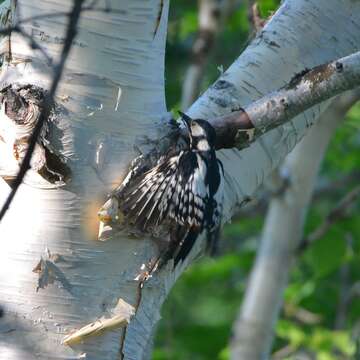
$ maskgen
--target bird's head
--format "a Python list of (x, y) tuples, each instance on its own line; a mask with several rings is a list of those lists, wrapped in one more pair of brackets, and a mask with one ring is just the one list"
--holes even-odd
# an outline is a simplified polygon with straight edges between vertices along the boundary
[(187, 128), (189, 133), (190, 143), (190, 147), (197, 150), (202, 151), (207, 151), (215, 148), (216, 134), (215, 130), (210, 124), (210, 123), (205, 120), (199, 119), (193, 119), (184, 113), (178, 111)]

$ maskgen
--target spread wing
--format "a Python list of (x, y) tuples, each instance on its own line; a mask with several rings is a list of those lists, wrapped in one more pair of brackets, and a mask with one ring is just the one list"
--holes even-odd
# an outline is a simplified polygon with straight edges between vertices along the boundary
[[(124, 214), (127, 220), (141, 230), (151, 232), (165, 220), (170, 220), (170, 241), (168, 247), (161, 256), (158, 264), (159, 268), (170, 259), (174, 259), (174, 265), (186, 258), (191, 250), (199, 234), (206, 228), (208, 235), (208, 247), (212, 249), (216, 248), (216, 241), (221, 218), (223, 197), (223, 170), (215, 160), (215, 168), (211, 169), (212, 182), (205, 180), (209, 173), (209, 167), (207, 162), (199, 153), (189, 150), (181, 152), (177, 155), (166, 159), (147, 172), (133, 179), (122, 191), (120, 195), (120, 209)], [(214, 188), (214, 176), (218, 179)]]
[(205, 200), (208, 196), (208, 191), (204, 183), (204, 180), (199, 172), (199, 166), (197, 156), (193, 151), (182, 151), (177, 155), (164, 160), (164, 161), (145, 173), (132, 180), (130, 184), (123, 189), (120, 195), (120, 208), (129, 222), (144, 231), (154, 228), (161, 224), (165, 218), (173, 219), (177, 223), (186, 227), (195, 227), (201, 229), (203, 224), (205, 204)]

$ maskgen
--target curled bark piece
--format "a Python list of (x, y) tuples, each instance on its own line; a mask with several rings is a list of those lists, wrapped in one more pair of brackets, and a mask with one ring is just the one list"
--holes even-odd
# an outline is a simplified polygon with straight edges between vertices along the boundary
[(123, 223), (123, 219), (124, 219), (122, 214), (119, 210), (119, 206), (118, 199), (112, 195), (104, 204), (99, 210), (97, 214), (98, 215), (99, 223), (98, 240), (102, 241), (106, 241), (111, 237), (114, 225), (121, 226)]
[(50, 249), (45, 249), (45, 255), (41, 257), (41, 258), (37, 265), (34, 267), (33, 272), (39, 274), (38, 281), (36, 290), (38, 293), (39, 289), (45, 289), (49, 284), (53, 284), (56, 280), (60, 283), (62, 287), (70, 292), (72, 287), (65, 275), (61, 270), (55, 263), (62, 261), (62, 257), (58, 254), (51, 254)]
[(120, 328), (127, 326), (130, 322), (132, 318), (135, 314), (135, 308), (120, 298), (116, 307), (117, 314), (110, 318), (105, 318), (103, 317), (85, 326), (71, 334), (67, 335), (63, 340), (63, 344), (67, 345), (71, 345), (76, 344), (83, 341), (88, 338), (94, 336), (100, 336), (103, 332)]
[(119, 207), (118, 200), (114, 197), (110, 197), (106, 202), (100, 209), (98, 213), (98, 216), (99, 220), (105, 224), (107, 224), (115, 222), (121, 222), (122, 217), (120, 212), (119, 211)]

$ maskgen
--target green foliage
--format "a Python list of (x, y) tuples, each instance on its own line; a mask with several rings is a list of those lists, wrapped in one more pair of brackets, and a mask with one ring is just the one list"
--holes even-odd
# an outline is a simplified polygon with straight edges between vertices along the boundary
[(271, 15), (278, 6), (279, 2), (278, 0), (263, 0), (257, 2), (259, 5), (260, 13), (262, 17), (266, 18)]
[(227, 343), (231, 332), (231, 325), (237, 311), (244, 288), (244, 280), (246, 272), (242, 268), (242, 257), (247, 254), (225, 255), (218, 259), (204, 259), (186, 272), (175, 287), (163, 310), (163, 319), (160, 325), (158, 343), (161, 348), (161, 353), (154, 353), (153, 359), (223, 359), (225, 354), (223, 350)]
[[(319, 279), (324, 278), (340, 267), (346, 260), (346, 241), (342, 232), (341, 229), (335, 229), (330, 230), (325, 237), (315, 242), (312, 246), (307, 252), (306, 257), (308, 264), (312, 271), (315, 279)], [(327, 251), (330, 247), (331, 251)], [(323, 256), (323, 254), (327, 254), (327, 256)]]
[(319, 326), (315, 326), (305, 329), (304, 327), (300, 326), (293, 322), (280, 319), (277, 325), (276, 333), (279, 338), (286, 340), (286, 342), (294, 351), (303, 348), (311, 350), (317, 354), (317, 359), (327, 359), (331, 360), (339, 359), (339, 356), (345, 356), (349, 357), (353, 355), (355, 351), (355, 346), (350, 337), (348, 332), (344, 331), (329, 330)]
[[(166, 91), (168, 107), (175, 110), (179, 108), (179, 102), (181, 94), (181, 88), (184, 74), (189, 63), (189, 54), (198, 29), (198, 10), (196, 1), (192, 1), (180, 0), (182, 1), (171, 2), (168, 31), (165, 75), (166, 79)], [(219, 68), (226, 69), (239, 54), (240, 50), (244, 47), (248, 40), (249, 35), (248, 32), (249, 27), (247, 17), (247, 10), (245, 6), (241, 6), (238, 10), (233, 12), (227, 21), (223, 32), (218, 36), (217, 43), (222, 46), (215, 46), (207, 65), (203, 82), (202, 89), (206, 89), (220, 75)]]
[(328, 152), (325, 163), (325, 168), (329, 173), (329, 175), (335, 176), (340, 172), (346, 174), (360, 169), (360, 156), (358, 156), (358, 152), (360, 140), (359, 130), (360, 130), (360, 106), (355, 106), (350, 111), (346, 122), (337, 132), (333, 140)]
[[(297, 350), (312, 354), (315, 360), (353, 359), (357, 350), (352, 337), (357, 325), (360, 329), (360, 296), (355, 296), (344, 303), (344, 296), (360, 278), (360, 204), (355, 204), (347, 218), (333, 225), (327, 233), (300, 256), (290, 275), (290, 282), (285, 292), (283, 313), (276, 327), (276, 335), (273, 352), (286, 348), (291, 351), (283, 359), (295, 360)], [(232, 326), (240, 307), (248, 276), (252, 266), (262, 228), (264, 213), (260, 213), (256, 216), (242, 216), (225, 227), (223, 234), (221, 256), (215, 259), (205, 258), (193, 265), (176, 284), (163, 309), (153, 355), (153, 360), (229, 360), (229, 344)], [(344, 194), (359, 182), (360, 160), (360, 103), (350, 111), (344, 124), (338, 130), (331, 143), (324, 162), (320, 176), (323, 182), (338, 182), (333, 190), (316, 197), (310, 209), (305, 228), (305, 235), (317, 228), (324, 218)], [(168, 105), (178, 109), (183, 75), (189, 62), (188, 55), (197, 31), (197, 1), (182, 0), (171, 3), (171, 8), (167, 49), (166, 79)], [(209, 60), (203, 85), (203, 90), (218, 77), (220, 64), (226, 68), (246, 45), (249, 37), (249, 26), (246, 7), (242, 6), (232, 14), (218, 40), (218, 44)], [(278, 5), (278, 0), (261, 0), (259, 4), (261, 15), (266, 18)]]

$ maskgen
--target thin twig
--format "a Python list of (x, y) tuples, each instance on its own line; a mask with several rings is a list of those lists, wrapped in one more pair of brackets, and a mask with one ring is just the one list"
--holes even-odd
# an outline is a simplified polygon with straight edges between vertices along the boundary
[(347, 211), (350, 207), (350, 206), (356, 202), (360, 196), (360, 185), (358, 185), (343, 197), (340, 201), (328, 214), (323, 221), (308, 237), (304, 239), (300, 245), (299, 250), (303, 251), (310, 245), (317, 240), (324, 236), (329, 229), (334, 223), (343, 219), (347, 217)]
[(259, 10), (258, 3), (256, 2), (252, 3), (252, 1), (249, 5), (249, 20), (252, 25), (253, 25), (255, 32), (259, 32), (265, 25), (265, 23), (269, 20), (261, 18), (260, 12)]
[[(346, 320), (348, 313), (350, 303), (351, 299), (351, 294), (352, 287), (350, 283), (351, 279), (350, 271), (350, 267), (348, 261), (340, 266), (339, 273), (339, 278), (340, 288), (338, 302), (335, 319), (334, 320), (334, 329), (341, 330), (346, 328)], [(353, 253), (353, 239), (350, 233), (345, 235), (347, 251)]]
[(271, 360), (280, 360), (285, 358), (289, 356), (295, 352), (296, 350), (295, 346), (291, 344), (288, 344), (281, 348), (274, 353), (271, 358)]
[(56, 65), (53, 80), (49, 92), (45, 94), (44, 103), (38, 121), (35, 126), (29, 142), (29, 145), (18, 173), (12, 184), (13, 187), (0, 211), (0, 221), (1, 221), (8, 209), (17, 191), (23, 180), (26, 173), (30, 167), (30, 163), (34, 149), (43, 126), (49, 115), (54, 101), (54, 97), (63, 72), (65, 63), (71, 48), (74, 39), (77, 33), (77, 24), (79, 20), (82, 9), (82, 4), (85, 0), (74, 0), (74, 4), (71, 12), (69, 18), (64, 46), (63, 46), (59, 63)]

